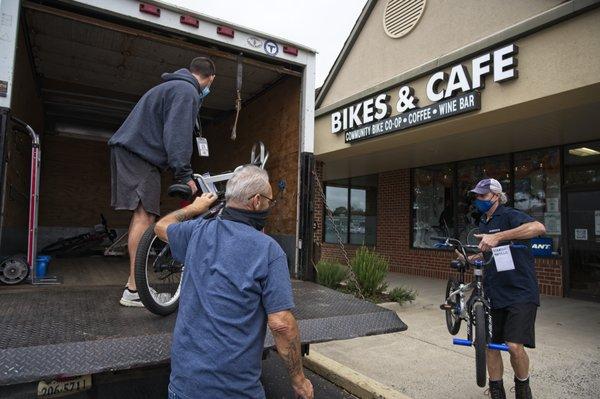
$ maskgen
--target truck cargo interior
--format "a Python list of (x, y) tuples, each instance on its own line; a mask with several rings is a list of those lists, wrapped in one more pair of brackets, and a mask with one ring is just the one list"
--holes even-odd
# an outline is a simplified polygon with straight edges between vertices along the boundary
[[(56, 240), (90, 231), (105, 217), (109, 229), (115, 229), (119, 237), (127, 229), (131, 213), (113, 211), (110, 206), (110, 170), (108, 140), (144, 93), (161, 82), (160, 74), (187, 67), (195, 56), (210, 56), (216, 64), (217, 76), (201, 109), (203, 132), (209, 143), (210, 157), (200, 158), (194, 144), (193, 167), (196, 172), (220, 173), (249, 162), (252, 145), (260, 139), (270, 152), (267, 167), (276, 194), (279, 181), (286, 186), (269, 220), (267, 231), (285, 248), (291, 268), (294, 264), (297, 232), (297, 209), (301, 90), (302, 74), (300, 67), (256, 56), (239, 55), (225, 47), (176, 32), (163, 32), (134, 25), (139, 23), (67, 8), (58, 8), (34, 2), (25, 2), (21, 10), (16, 53), (12, 114), (32, 126), (41, 138), (41, 177), (39, 203), (39, 230), (38, 251)], [(1, 253), (24, 253), (27, 245), (27, 233), (30, 155), (31, 144), (28, 137), (8, 128), (5, 153)], [(48, 273), (58, 275), (67, 286), (124, 285), (128, 276), (127, 256), (104, 256), (102, 250), (109, 241), (93, 253), (83, 256), (51, 259)], [(236, 140), (230, 138), (235, 113), (237, 62), (243, 64), (242, 101)], [(161, 210), (164, 214), (179, 207), (181, 200), (167, 197), (166, 190), (173, 183), (171, 171), (165, 171), (162, 177)]]

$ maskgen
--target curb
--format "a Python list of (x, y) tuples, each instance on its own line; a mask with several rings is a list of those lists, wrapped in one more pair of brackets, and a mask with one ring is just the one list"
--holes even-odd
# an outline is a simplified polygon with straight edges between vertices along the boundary
[(362, 399), (411, 399), (411, 398), (391, 388), (357, 372), (319, 353), (312, 348), (308, 356), (303, 357), (303, 365), (307, 368), (344, 389), (354, 395)]

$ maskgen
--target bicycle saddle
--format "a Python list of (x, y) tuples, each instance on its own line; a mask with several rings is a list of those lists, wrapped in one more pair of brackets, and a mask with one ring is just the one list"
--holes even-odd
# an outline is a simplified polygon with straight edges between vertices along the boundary
[(451, 268), (457, 269), (458, 270), (463, 269), (467, 269), (467, 265), (459, 260), (452, 260), (451, 263)]
[(192, 189), (186, 184), (173, 184), (168, 188), (168, 192), (167, 192), (170, 197), (179, 197), (179, 198), (187, 200), (191, 198), (192, 194)]

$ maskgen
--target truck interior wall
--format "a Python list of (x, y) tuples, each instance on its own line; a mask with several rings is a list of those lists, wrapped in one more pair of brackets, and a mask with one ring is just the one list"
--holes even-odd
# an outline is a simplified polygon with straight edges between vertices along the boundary
[(294, 77), (285, 77), (251, 101), (243, 106), (240, 112), (237, 130), (237, 138), (234, 142), (230, 139), (231, 129), (235, 115), (232, 114), (222, 120), (204, 124), (203, 132), (209, 143), (210, 158), (201, 160), (195, 159), (194, 168), (198, 171), (208, 171), (214, 174), (233, 169), (240, 164), (247, 164), (250, 160), (250, 153), (253, 143), (259, 140), (263, 141), (270, 153), (266, 168), (269, 173), (274, 195), (278, 192), (277, 183), (281, 180), (285, 180), (286, 188), (268, 220), (266, 231), (278, 241), (288, 255), (289, 264), (291, 268), (295, 258), (299, 141), (299, 121), (301, 86), (301, 79)]
[[(27, 134), (12, 130), (12, 124), (8, 121), (5, 140), (5, 165), (6, 180), (3, 185), (4, 204), (2, 210), (2, 233), (0, 241), (0, 254), (22, 253), (26, 252), (27, 238), (28, 208), (31, 152), (31, 140)], [(14, 116), (28, 123), (39, 135), (42, 131), (44, 124), (43, 106), (36, 88), (31, 65), (26, 48), (22, 24), (18, 30), (10, 116)]]
[[(110, 206), (111, 195), (110, 152), (106, 142), (61, 136), (47, 133), (42, 144), (42, 169), (40, 189), (40, 247), (62, 237), (89, 231), (90, 227), (100, 223), (100, 214), (104, 215), (108, 221), (109, 228), (124, 230), (128, 227), (131, 215), (129, 212), (115, 211)], [(161, 208), (162, 212), (174, 210), (179, 204), (177, 200), (166, 196), (164, 188), (172, 184), (169, 172), (164, 172), (162, 178), (163, 195), (161, 199)]]

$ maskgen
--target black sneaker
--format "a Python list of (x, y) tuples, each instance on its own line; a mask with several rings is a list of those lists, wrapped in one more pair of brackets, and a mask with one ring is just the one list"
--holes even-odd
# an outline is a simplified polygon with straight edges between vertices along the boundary
[(521, 381), (515, 377), (514, 379), (515, 383), (515, 398), (518, 399), (531, 399), (533, 398), (529, 383), (529, 377), (526, 381)]
[(506, 395), (502, 380), (497, 381), (493, 381), (489, 380), (489, 394), (491, 399), (506, 399)]

